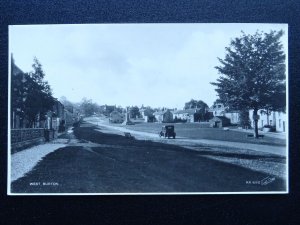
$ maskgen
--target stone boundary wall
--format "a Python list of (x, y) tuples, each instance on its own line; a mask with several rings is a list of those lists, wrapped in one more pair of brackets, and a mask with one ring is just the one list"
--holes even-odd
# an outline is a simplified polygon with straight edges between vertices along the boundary
[(27, 129), (11, 129), (11, 153), (14, 153), (23, 149), (26, 148), (45, 142), (45, 129), (41, 128), (29, 128)]
[(42, 137), (44, 137), (44, 128), (29, 128), (27, 129), (11, 129), (11, 141), (12, 145), (14, 143), (26, 141)]

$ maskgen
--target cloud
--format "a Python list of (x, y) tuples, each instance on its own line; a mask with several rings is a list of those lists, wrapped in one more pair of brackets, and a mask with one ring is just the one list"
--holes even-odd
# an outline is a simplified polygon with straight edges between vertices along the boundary
[[(224, 49), (230, 43), (230, 39), (240, 35), (242, 28), (245, 32), (252, 33), (259, 29), (268, 31), (272, 28), (277, 29), (287, 29), (287, 26), (266, 24), (143, 24), (104, 24), (100, 25), (62, 25), (16, 26), (10, 27), (10, 50), (14, 55), (17, 64), (25, 71), (31, 70), (33, 56), (37, 57), (41, 62), (46, 73), (46, 77), (52, 87), (56, 97), (64, 96), (73, 101), (80, 101), (82, 97), (90, 98), (101, 104), (134, 105), (143, 105), (174, 107), (183, 107), (185, 102), (192, 98), (204, 100), (208, 105), (212, 104), (216, 97), (215, 89), (209, 83), (216, 80), (218, 75), (214, 67), (219, 64), (217, 57), (223, 58), (225, 53)], [(284, 43), (286, 47), (287, 40)]]

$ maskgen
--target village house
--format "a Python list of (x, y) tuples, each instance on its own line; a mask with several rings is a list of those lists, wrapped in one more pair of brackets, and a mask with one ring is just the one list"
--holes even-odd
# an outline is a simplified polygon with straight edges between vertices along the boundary
[[(46, 141), (50, 141), (57, 137), (57, 133), (65, 131), (66, 128), (73, 125), (80, 120), (80, 115), (75, 113), (72, 105), (65, 106), (55, 98), (52, 97), (48, 99), (53, 101), (53, 105), (48, 104), (47, 108), (38, 109), (38, 108), (32, 107), (33, 112), (28, 113), (24, 108), (24, 104), (28, 98), (28, 81), (32, 81), (29, 76), (20, 69), (15, 63), (13, 57), (11, 59), (11, 79), (12, 83), (11, 104), (10, 108), (11, 110), (11, 119), (10, 123), (11, 127), (11, 148), (13, 153), (32, 145), (43, 143)], [(30, 122), (28, 118), (30, 118)]]
[(153, 114), (155, 118), (156, 121), (160, 123), (164, 122), (163, 123), (173, 122), (173, 116), (172, 112), (169, 109), (167, 110), (154, 112)]
[[(287, 127), (287, 122), (286, 113), (282, 112), (278, 112), (272, 111), (268, 112), (265, 110), (260, 109), (262, 110), (258, 110), (258, 117), (259, 115), (258, 124), (258, 129), (262, 129), (267, 125), (274, 127), (277, 131), (281, 132), (285, 132)], [(227, 122), (223, 123), (221, 117), (224, 117), (228, 119), (231, 125), (236, 124), (240, 124), (241, 120), (240, 116), (240, 112), (236, 110), (230, 110), (221, 103), (217, 103), (210, 107), (209, 112), (211, 112), (214, 116), (214, 117), (211, 121), (210, 119), (211, 124), (216, 125), (216, 121), (220, 127), (219, 122), (223, 124), (227, 124)], [(253, 110), (249, 110), (249, 118), (251, 125), (251, 127), (254, 127), (253, 112)], [(215, 117), (219, 117), (219, 119), (215, 118)]]
[(142, 118), (143, 118), (145, 122), (153, 122), (154, 117), (155, 118), (153, 114), (154, 112), (155, 111), (150, 108), (142, 108), (140, 109), (139, 110), (140, 114)]
[(210, 107), (208, 111), (212, 113), (214, 117), (215, 116), (221, 116), (225, 117), (229, 119), (231, 124), (240, 124), (240, 112), (236, 110), (229, 110), (229, 108), (224, 106), (225, 105), (221, 103), (217, 103)]
[(50, 110), (42, 113), (36, 109), (34, 121), (29, 122), (27, 118), (28, 116), (24, 110), (22, 102), (24, 103), (27, 97), (26, 94), (27, 89), (26, 84), (28, 77), (15, 63), (13, 57), (11, 59), (11, 73), (12, 87), (11, 114), (11, 119), (10, 123), (11, 127), (11, 141), (12, 153), (18, 150), (26, 147), (35, 144), (43, 143), (45, 141), (49, 141), (56, 137), (57, 132), (64, 131), (61, 129), (61, 125), (67, 117), (71, 119), (73, 125), (73, 114), (66, 115), (66, 110), (63, 104), (56, 99), (53, 99), (54, 103)]
[(124, 114), (123, 114), (116, 110), (114, 110), (114, 111), (110, 113), (109, 120), (110, 123), (121, 123), (123, 122), (125, 118)]
[(210, 127), (219, 128), (225, 127), (230, 125), (230, 119), (226, 118), (228, 117), (222, 116), (217, 116), (213, 117), (210, 121), (209, 119)]
[[(24, 84), (25, 84), (27, 80), (25, 74), (15, 63), (13, 57), (11, 59), (11, 79), (13, 83), (15, 86), (12, 85), (12, 89), (11, 112), (11, 128), (14, 129), (36, 128), (45, 128), (47, 125), (46, 121), (47, 119), (47, 115), (42, 115), (37, 111), (36, 114), (35, 120), (34, 122), (30, 124), (30, 122), (26, 119), (26, 115), (22, 106), (21, 102), (25, 102), (26, 97), (24, 93), (26, 93), (26, 88)], [(18, 96), (14, 100), (13, 96)], [(46, 116), (46, 119), (46, 120), (43, 120), (44, 116)]]
[[(286, 113), (283, 112), (271, 111), (267, 113), (265, 110), (258, 110), (258, 117), (259, 115), (258, 123), (258, 127), (259, 129), (263, 129), (264, 126), (268, 125), (272, 126), (276, 128), (276, 131), (283, 132), (287, 131), (286, 130), (287, 120)], [(253, 112), (253, 110), (249, 110), (249, 117), (251, 124), (252, 127), (254, 127)]]
[[(264, 127), (266, 125), (275, 126), (276, 122), (275, 113), (271, 111), (270, 113), (269, 111), (269, 115), (263, 110), (258, 110), (257, 114), (258, 114), (259, 117), (258, 122), (258, 127), (259, 129)], [(251, 124), (252, 127), (254, 127), (253, 112), (255, 110), (249, 110), (249, 117)]]
[(199, 110), (195, 109), (186, 109), (184, 110), (176, 110), (172, 112), (173, 114), (173, 120), (177, 121), (178, 120), (183, 120), (189, 122), (198, 122), (198, 118), (197, 114), (199, 113)]
[(46, 113), (46, 117), (45, 121), (41, 121), (39, 122), (37, 127), (40, 128), (44, 128), (48, 130), (53, 133), (53, 138), (55, 137), (57, 133), (62, 132), (64, 132), (67, 128), (72, 126), (77, 122), (80, 120), (80, 116), (78, 112), (74, 112), (73, 108), (74, 107), (70, 105), (66, 107), (66, 106), (56, 99), (55, 98), (53, 108)]
[(65, 108), (63, 104), (60, 101), (56, 100), (53, 106), (53, 109), (51, 117), (52, 117), (52, 128), (58, 131), (61, 131), (61, 129), (59, 129), (62, 125), (63, 122), (65, 118), (64, 109)]
[[(64, 111), (64, 105), (57, 100), (58, 99), (54, 99), (54, 104), (51, 111), (50, 109), (45, 115), (41, 115), (41, 113), (37, 111), (36, 114), (36, 118), (33, 124), (29, 127), (29, 123), (26, 119), (26, 115), (22, 115), (25, 118), (21, 118), (18, 112), (20, 112), (23, 110), (15, 103), (18, 101), (24, 101), (25, 97), (22, 99), (13, 99), (11, 105), (12, 116), (11, 117), (11, 129), (30, 128), (40, 128), (53, 129), (58, 130), (59, 125), (61, 121), (65, 118)], [(26, 80), (25, 78), (25, 74), (15, 63), (13, 57), (11, 59), (11, 70), (12, 80), (19, 81), (25, 84)], [(16, 87), (12, 87), (14, 91), (18, 91)], [(16, 85), (22, 86), (22, 84), (18, 83)], [(24, 92), (26, 91), (25, 87), (24, 90), (20, 89)], [(21, 120), (22, 119), (22, 123)]]
[(103, 105), (99, 107), (101, 108), (100, 109), (101, 113), (105, 115), (105, 116), (109, 116), (111, 112), (112, 112), (117, 109), (116, 105)]
[(217, 103), (213, 105), (208, 109), (210, 110), (207, 110), (213, 114), (213, 116), (225, 116), (225, 113), (226, 107), (223, 106), (225, 105), (221, 103)]
[(240, 119), (240, 112), (238, 111), (231, 111), (229, 112), (225, 112), (225, 115), (224, 116), (229, 119), (231, 124), (233, 125), (237, 125), (240, 124), (241, 120)]
[(287, 128), (287, 117), (286, 113), (282, 112), (275, 112), (275, 116), (276, 122), (275, 127), (276, 125), (276, 131), (282, 132), (286, 132)]
[(64, 110), (64, 114), (65, 126), (67, 127), (72, 126), (76, 119), (73, 112), (73, 107), (71, 106), (70, 106), (66, 108), (65, 106)]
[[(19, 115), (18, 114), (21, 110), (21, 108), (16, 107), (13, 101), (11, 104), (11, 127), (12, 129), (16, 128), (21, 128), (21, 124), (20, 121), (21, 119)], [(17, 76), (21, 76), (24, 78), (20, 81), (25, 82), (24, 77), (24, 72), (14, 63), (14, 59), (12, 57), (11, 59), (11, 79), (17, 79)], [(12, 92), (17, 91), (17, 89), (13, 87), (12, 88)]]
[(46, 114), (46, 120), (44, 121), (37, 120), (36, 125), (37, 128), (41, 128), (52, 129), (56, 131), (62, 131), (59, 128), (64, 121), (65, 119), (65, 108), (63, 104), (62, 103), (55, 99), (54, 102), (54, 104), (51, 111), (50, 109)]

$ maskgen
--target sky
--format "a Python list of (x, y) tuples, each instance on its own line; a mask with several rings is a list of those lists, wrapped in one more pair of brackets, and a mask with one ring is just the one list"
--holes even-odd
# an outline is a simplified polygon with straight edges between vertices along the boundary
[(16, 65), (25, 72), (32, 71), (33, 58), (37, 57), (41, 64), (46, 75), (45, 78), (49, 83), (52, 89), (54, 97), (59, 98), (65, 96), (69, 101), (80, 102), (83, 97), (90, 99), (99, 104), (115, 105), (124, 107), (133, 105), (142, 106), (178, 108), (183, 108), (185, 103), (192, 99), (201, 100), (211, 106), (217, 98), (214, 86), (209, 83), (214, 82), (220, 75), (214, 67), (220, 65), (218, 58), (225, 58), (225, 47), (229, 46), (231, 39), (241, 36), (241, 30), (248, 34), (254, 34), (257, 30), (267, 32), (271, 30), (282, 30), (286, 33), (282, 38), (282, 42), (287, 53), (287, 43), (288, 26), (284, 24), (228, 24), (195, 23), (191, 24), (92, 24), (70, 25), (9, 25), (9, 52), (13, 54)]

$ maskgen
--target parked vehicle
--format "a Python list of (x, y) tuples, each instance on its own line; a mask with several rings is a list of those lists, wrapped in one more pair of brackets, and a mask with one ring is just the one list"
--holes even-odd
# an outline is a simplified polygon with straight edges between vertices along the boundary
[(174, 130), (174, 125), (164, 125), (166, 126), (162, 126), (162, 130), (159, 133), (159, 137), (163, 137), (167, 138), (168, 136), (168, 138), (173, 137), (174, 140), (176, 136), (176, 134)]

